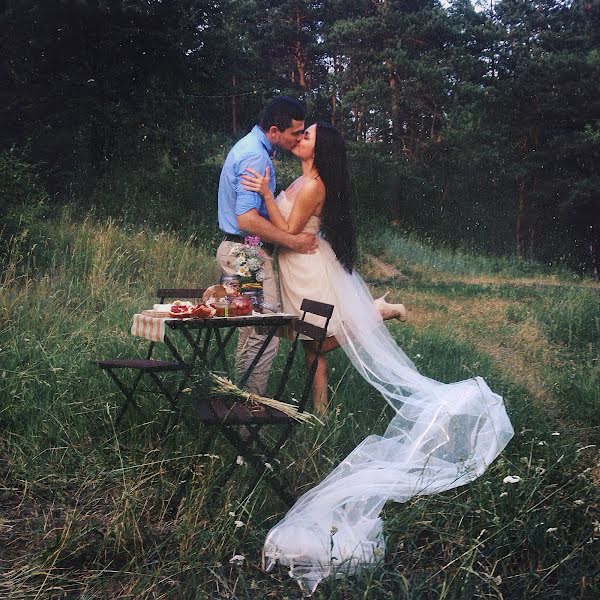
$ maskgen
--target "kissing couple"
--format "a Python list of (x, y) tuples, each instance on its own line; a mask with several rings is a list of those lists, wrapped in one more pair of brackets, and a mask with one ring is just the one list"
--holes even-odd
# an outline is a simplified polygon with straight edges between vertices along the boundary
[[(260, 236), (267, 254), (264, 263), (263, 293), (267, 303), (278, 306), (280, 296), (284, 312), (301, 316), (300, 305), (305, 297), (335, 306), (321, 354), (309, 339), (303, 341), (307, 366), (318, 360), (312, 392), (315, 411), (323, 414), (328, 408), (326, 352), (340, 346), (365, 380), (380, 392), (395, 414), (383, 436), (370, 435), (316, 487), (304, 494), (267, 536), (263, 552), (270, 569), (277, 561), (290, 567), (290, 574), (311, 594), (322, 579), (339, 568), (351, 572), (380, 560), (384, 551), (380, 513), (387, 499), (403, 502), (416, 495), (437, 493), (468, 483), (483, 473), (514, 435), (502, 398), (491, 390), (480, 376), (448, 385), (423, 376), (390, 335), (383, 321), (393, 318), (405, 320), (407, 312), (403, 304), (388, 304), (383, 296), (375, 301), (356, 269), (356, 231), (353, 217), (345, 143), (337, 128), (320, 121), (305, 128), (305, 111), (300, 101), (281, 95), (269, 101), (258, 124), (230, 150), (221, 172), (218, 199), (219, 225), (224, 234), (216, 258), (224, 275), (234, 275), (235, 267), (231, 252), (234, 245), (243, 243), (245, 235)], [(276, 171), (272, 160), (276, 149), (288, 150), (301, 161), (302, 175), (276, 197)], [(241, 329), (236, 354), (236, 373), (243, 373), (262, 345), (263, 339), (254, 328)], [(249, 390), (263, 396), (279, 339), (274, 338), (248, 381)], [(278, 246), (279, 291), (273, 271), (273, 247)]]

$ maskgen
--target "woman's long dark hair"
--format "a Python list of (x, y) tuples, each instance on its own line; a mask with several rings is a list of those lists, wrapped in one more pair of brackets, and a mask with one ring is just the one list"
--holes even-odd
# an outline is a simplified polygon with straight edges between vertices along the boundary
[(352, 213), (349, 176), (347, 165), (346, 147), (340, 132), (333, 126), (324, 122), (317, 122), (316, 133), (314, 164), (326, 188), (326, 195), (321, 216), (321, 234), (330, 244), (338, 260), (348, 272), (352, 272), (356, 259), (356, 229)]

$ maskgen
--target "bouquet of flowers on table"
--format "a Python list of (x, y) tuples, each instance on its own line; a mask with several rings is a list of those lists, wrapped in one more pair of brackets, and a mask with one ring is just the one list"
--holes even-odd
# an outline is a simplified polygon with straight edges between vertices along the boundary
[(262, 247), (262, 242), (258, 236), (246, 236), (243, 244), (237, 244), (232, 247), (229, 254), (235, 258), (235, 274), (241, 277), (241, 283), (242, 291), (250, 291), (255, 290), (262, 292), (262, 283), (265, 275), (263, 267), (266, 255)]

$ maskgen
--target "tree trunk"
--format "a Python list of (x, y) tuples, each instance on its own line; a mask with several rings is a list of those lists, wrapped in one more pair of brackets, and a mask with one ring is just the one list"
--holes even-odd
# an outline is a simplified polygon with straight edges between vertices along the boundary
[(516, 225), (516, 242), (517, 256), (520, 260), (524, 258), (525, 228), (525, 214), (526, 206), (525, 181), (520, 181), (518, 188), (518, 209)]
[(302, 52), (300, 41), (296, 41), (294, 45), (294, 56), (296, 69), (298, 73), (300, 86), (304, 91), (308, 88), (307, 84), (305, 64), (304, 58)]
[(592, 205), (593, 214), (592, 223), (590, 226), (590, 240), (589, 249), (593, 272), (595, 277), (600, 281), (600, 200), (596, 200)]
[(337, 55), (333, 52), (333, 64), (335, 77), (333, 85), (332, 104), (332, 110), (331, 121), (334, 126), (337, 126), (337, 85), (339, 69), (339, 64), (337, 59)]
[(435, 140), (436, 130), (435, 128), (437, 119), (437, 105), (434, 101), (434, 105), (432, 119), (430, 134), (430, 138), (433, 142)]
[[(308, 90), (306, 70), (306, 62), (304, 58), (300, 41), (298, 38), (294, 43), (294, 56), (296, 69), (298, 73), (300, 87), (304, 90)], [(298, 11), (295, 16), (297, 34), (300, 35), (302, 27), (302, 20), (300, 12)]]
[(360, 107), (358, 111), (358, 121), (357, 140), (366, 141), (365, 116), (365, 112), (364, 107)]
[(593, 273), (596, 279), (600, 280), (600, 234), (593, 232), (593, 236), (589, 246), (590, 254), (592, 263)]
[(232, 131), (234, 135), (236, 134), (238, 129), (237, 124), (237, 109), (236, 86), (236, 77), (234, 74), (232, 77), (232, 82), (233, 92), (231, 98), (232, 123)]
[(386, 66), (388, 73), (388, 79), (391, 92), (391, 103), (390, 107), (391, 117), (391, 130), (392, 143), (395, 148), (399, 145), (399, 134), (398, 130), (399, 126), (399, 105), (398, 101), (399, 97), (397, 77), (390, 61), (386, 61)]
[(332, 125), (336, 126), (337, 108), (337, 100), (335, 92), (332, 95), (332, 106), (331, 121)]
[(535, 229), (532, 223), (529, 227), (529, 241), (528, 256), (529, 260), (533, 260), (534, 258), (534, 247), (535, 233)]

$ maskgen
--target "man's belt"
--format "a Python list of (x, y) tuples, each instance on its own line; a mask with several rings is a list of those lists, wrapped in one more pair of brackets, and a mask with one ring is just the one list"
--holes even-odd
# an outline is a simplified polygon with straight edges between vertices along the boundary
[[(234, 234), (226, 233), (224, 235), (223, 241), (227, 241), (232, 242), (243, 244), (245, 240), (245, 236), (238, 235)], [(274, 244), (265, 242), (264, 241), (262, 247), (267, 253), (272, 254), (274, 248)]]

